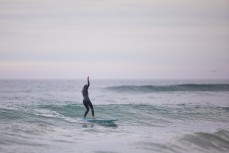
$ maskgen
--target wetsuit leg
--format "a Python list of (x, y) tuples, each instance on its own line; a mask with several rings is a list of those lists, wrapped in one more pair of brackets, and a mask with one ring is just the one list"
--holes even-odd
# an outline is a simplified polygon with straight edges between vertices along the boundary
[(91, 109), (92, 115), (94, 118), (94, 109), (92, 104), (89, 100), (88, 104)]
[(89, 108), (87, 103), (85, 102), (87, 101), (83, 101), (83, 103), (86, 109), (84, 116), (84, 119), (86, 117), (88, 112), (89, 112)]

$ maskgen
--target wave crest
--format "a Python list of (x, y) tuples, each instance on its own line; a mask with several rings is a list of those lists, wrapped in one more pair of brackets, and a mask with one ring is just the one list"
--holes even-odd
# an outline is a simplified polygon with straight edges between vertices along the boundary
[(142, 86), (128, 85), (117, 86), (107, 87), (106, 89), (111, 91), (122, 92), (165, 92), (182, 91), (219, 91), (229, 91), (229, 84), (180, 84), (176, 85), (167, 85), (163, 86), (147, 85)]

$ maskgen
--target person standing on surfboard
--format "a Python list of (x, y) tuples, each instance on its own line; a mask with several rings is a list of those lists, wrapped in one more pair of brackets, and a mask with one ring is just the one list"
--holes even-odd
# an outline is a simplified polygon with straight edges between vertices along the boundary
[(93, 119), (94, 117), (95, 119), (94, 113), (94, 109), (92, 104), (89, 98), (88, 93), (88, 89), (90, 85), (89, 79), (89, 77), (88, 75), (87, 79), (88, 84), (86, 86), (85, 84), (83, 88), (82, 89), (83, 99), (83, 103), (86, 109), (84, 116), (85, 119), (89, 111), (89, 107), (90, 107)]

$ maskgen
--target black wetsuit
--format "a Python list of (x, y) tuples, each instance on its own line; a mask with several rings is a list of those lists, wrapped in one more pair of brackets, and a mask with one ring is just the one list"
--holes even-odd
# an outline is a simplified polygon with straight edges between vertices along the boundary
[(87, 110), (85, 112), (84, 117), (86, 117), (86, 116), (89, 111), (89, 106), (91, 109), (92, 115), (94, 118), (94, 111), (93, 106), (89, 98), (88, 93), (88, 89), (90, 85), (89, 79), (88, 81), (88, 85), (85, 85), (82, 91), (83, 97), (84, 97), (83, 102), (84, 105)]

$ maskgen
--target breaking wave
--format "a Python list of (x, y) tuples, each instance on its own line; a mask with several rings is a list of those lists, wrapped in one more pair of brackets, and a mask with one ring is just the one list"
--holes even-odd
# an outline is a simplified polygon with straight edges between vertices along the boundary
[(229, 84), (180, 84), (176, 85), (167, 85), (163, 86), (147, 85), (142, 86), (128, 85), (117, 86), (107, 87), (106, 89), (111, 91), (122, 92), (165, 92), (182, 91), (216, 91), (214, 92), (221, 91), (229, 91)]

